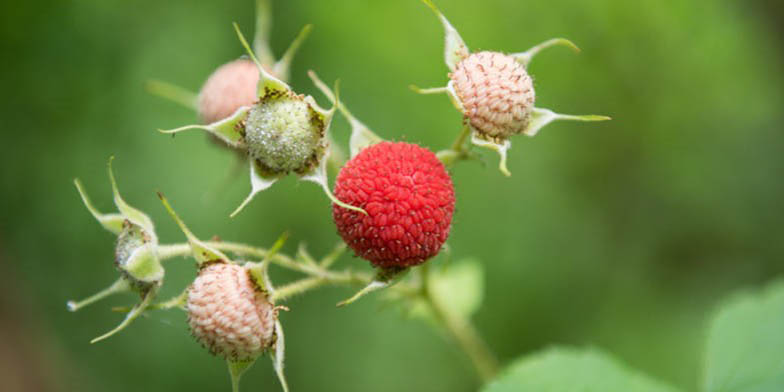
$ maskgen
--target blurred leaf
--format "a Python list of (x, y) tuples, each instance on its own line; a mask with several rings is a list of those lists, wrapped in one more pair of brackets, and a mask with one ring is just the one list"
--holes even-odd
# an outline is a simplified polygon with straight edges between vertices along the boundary
[(584, 392), (657, 392), (676, 391), (676, 389), (654, 380), (628, 367), (608, 354), (594, 349), (553, 348), (539, 353), (521, 358), (508, 367), (497, 379), (483, 388), (482, 392), (528, 391), (543, 392), (577, 391)]
[(469, 258), (446, 266), (446, 270), (437, 269), (431, 273), (437, 274), (431, 280), (432, 289), (438, 301), (450, 311), (464, 318), (468, 318), (480, 308), (483, 299), (484, 289), (484, 272), (481, 264), (477, 259)]
[(723, 304), (713, 318), (709, 329), (705, 362), (704, 390), (711, 392), (727, 391), (744, 392), (784, 391), (784, 281), (779, 281), (756, 293), (746, 292), (732, 297)]
[[(468, 318), (480, 308), (484, 294), (484, 272), (482, 264), (475, 258), (467, 258), (457, 262), (444, 265), (443, 268), (437, 267), (430, 269), (431, 289), (437, 301), (449, 312), (461, 318)], [(411, 297), (395, 291), (388, 291), (385, 296), (388, 301), (399, 308), (405, 316), (412, 318), (420, 318), (436, 326), (440, 324), (436, 321), (429, 305), (420, 297)]]

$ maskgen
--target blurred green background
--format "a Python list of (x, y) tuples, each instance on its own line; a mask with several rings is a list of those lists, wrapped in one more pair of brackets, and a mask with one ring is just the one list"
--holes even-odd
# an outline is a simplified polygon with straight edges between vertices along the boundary
[[(737, 288), (760, 284), (784, 273), (784, 145), (783, 14), (776, 1), (577, 0), (439, 0), (439, 5), (472, 48), (518, 52), (551, 37), (570, 37), (584, 50), (579, 56), (561, 47), (543, 52), (529, 67), (537, 86), (537, 105), (562, 112), (608, 114), (615, 120), (598, 124), (555, 123), (534, 138), (517, 137), (510, 153), (511, 179), (496, 171), (497, 157), (483, 151), (484, 163), (462, 162), (452, 171), (459, 199), (450, 243), (456, 257), (476, 256), (484, 262), (487, 280), (485, 302), (474, 321), (502, 361), (552, 344), (597, 345), (658, 378), (693, 391), (699, 381), (705, 321), (718, 299)], [(81, 0), (75, 1), (5, 2), (0, 6), (2, 133), (0, 194), (0, 389), (7, 391), (185, 391), (230, 389), (225, 366), (192, 340), (181, 312), (154, 312), (112, 339), (92, 346), (87, 342), (121, 321), (109, 308), (136, 300), (130, 295), (116, 297), (73, 314), (66, 311), (65, 301), (94, 293), (117, 278), (112, 263), (114, 237), (92, 220), (71, 182), (79, 176), (100, 210), (113, 210), (105, 163), (111, 154), (125, 200), (151, 214), (164, 244), (184, 240), (153, 192), (163, 190), (197, 235), (268, 246), (284, 229), (292, 232), (287, 252), (304, 240), (313, 254), (322, 255), (338, 241), (330, 216), (329, 203), (317, 187), (290, 178), (261, 195), (235, 220), (227, 217), (250, 189), (245, 171), (208, 204), (202, 196), (220, 186), (235, 160), (195, 131), (172, 139), (154, 131), (195, 122), (195, 114), (144, 92), (144, 81), (154, 77), (196, 90), (213, 69), (243, 53), (230, 24), (237, 20), (248, 35), (253, 32), (254, 6), (251, 0), (226, 2)], [(274, 1), (273, 47), (279, 55), (306, 22), (316, 27), (294, 62), (292, 86), (326, 103), (304, 74), (312, 68), (328, 81), (341, 78), (343, 98), (355, 114), (385, 138), (418, 142), (435, 150), (447, 147), (459, 129), (461, 118), (444, 96), (416, 96), (406, 85), (437, 86), (446, 83), (441, 26), (420, 1)], [(351, 291), (330, 287), (290, 301), (291, 311), (281, 316), (287, 330), (287, 373), (293, 391), (362, 390), (473, 391), (479, 384), (463, 354), (422, 322), (405, 320), (372, 297), (342, 310), (333, 306)], [(178, 293), (194, 277), (192, 262), (178, 259), (168, 264), (164, 297)], [(243, 390), (278, 390), (268, 359), (263, 359), (243, 378)], [(332, 130), (344, 144), (349, 126), (339, 117)], [(339, 266), (369, 269), (366, 262), (345, 255)], [(275, 271), (278, 281), (293, 276)]]

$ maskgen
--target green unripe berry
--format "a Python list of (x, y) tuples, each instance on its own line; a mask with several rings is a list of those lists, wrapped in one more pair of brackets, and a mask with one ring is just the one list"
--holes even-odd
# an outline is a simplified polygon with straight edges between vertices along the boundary
[(306, 172), (318, 163), (325, 150), (324, 134), (325, 126), (323, 119), (301, 95), (275, 92), (267, 95), (252, 107), (245, 122), (245, 140), (250, 158), (256, 160), (265, 171), (277, 174), (295, 172), (300, 174)]

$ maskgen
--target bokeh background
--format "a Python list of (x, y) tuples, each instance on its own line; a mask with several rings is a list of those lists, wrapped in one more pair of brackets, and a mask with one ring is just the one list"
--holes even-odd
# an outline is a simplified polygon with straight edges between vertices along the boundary
[[(453, 171), (459, 202), (450, 243), (455, 257), (477, 256), (485, 266), (486, 296), (475, 323), (502, 361), (554, 344), (598, 345), (659, 379), (692, 391), (699, 383), (706, 318), (722, 296), (736, 289), (760, 284), (784, 273), (784, 79), (782, 10), (777, 1), (577, 0), (439, 0), (439, 4), (472, 48), (518, 52), (551, 37), (570, 37), (584, 50), (579, 56), (561, 47), (543, 52), (529, 67), (537, 85), (537, 105), (567, 113), (608, 114), (615, 120), (596, 124), (555, 123), (535, 138), (516, 137), (510, 157), (511, 179), (500, 175), (495, 155), (482, 152), (484, 162), (461, 162)], [(80, 176), (100, 210), (113, 209), (105, 164), (111, 154), (125, 199), (154, 217), (162, 243), (184, 240), (153, 193), (162, 190), (197, 234), (267, 246), (285, 229), (292, 233), (287, 252), (304, 240), (313, 254), (324, 254), (339, 240), (331, 221), (329, 203), (316, 186), (289, 179), (262, 194), (235, 220), (227, 216), (250, 189), (245, 171), (226, 186), (223, 182), (235, 159), (195, 131), (172, 139), (154, 131), (197, 121), (194, 113), (144, 92), (144, 81), (157, 77), (196, 91), (213, 68), (242, 54), (230, 23), (236, 21), (252, 35), (255, 9), (251, 0), (225, 2), (84, 0), (74, 1), (2, 2), (0, 6), (0, 65), (2, 150), (0, 168), (0, 389), (7, 391), (185, 391), (230, 389), (224, 363), (209, 354), (190, 338), (182, 312), (154, 312), (112, 339), (92, 346), (88, 341), (121, 321), (109, 308), (134, 302), (134, 296), (119, 296), (72, 314), (66, 311), (65, 301), (90, 294), (114, 281), (112, 235), (102, 230), (84, 208), (71, 181)], [(313, 23), (316, 28), (294, 62), (292, 86), (326, 103), (304, 74), (313, 68), (327, 81), (341, 78), (343, 98), (355, 114), (386, 138), (416, 142), (438, 150), (449, 145), (461, 121), (445, 96), (415, 96), (407, 85), (436, 86), (446, 83), (441, 26), (420, 1), (292, 0), (274, 3), (273, 47), (280, 54), (304, 24)], [(370, 390), (473, 391), (479, 386), (467, 360), (442, 336), (417, 320), (405, 320), (372, 297), (342, 310), (333, 306), (351, 291), (330, 287), (293, 300), (283, 318), (288, 333), (287, 372), (293, 391)], [(179, 259), (168, 264), (164, 297), (178, 293), (195, 275), (190, 261)], [(268, 359), (262, 359), (243, 379), (244, 390), (278, 390)], [(347, 141), (348, 125), (339, 117), (333, 129), (342, 144)], [(340, 266), (368, 270), (367, 263), (345, 255)], [(204, 195), (218, 189), (219, 197), (207, 202)], [(275, 272), (281, 282), (293, 275)]]

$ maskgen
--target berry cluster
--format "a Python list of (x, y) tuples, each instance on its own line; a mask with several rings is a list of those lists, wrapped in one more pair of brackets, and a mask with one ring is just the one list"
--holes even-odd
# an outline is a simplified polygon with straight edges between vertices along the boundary
[[(598, 121), (606, 117), (563, 115), (534, 107), (535, 91), (526, 67), (536, 53), (554, 44), (575, 45), (563, 39), (550, 40), (522, 53), (510, 54), (488, 51), (470, 53), (462, 38), (430, 0), (423, 0), (439, 17), (446, 31), (445, 61), (450, 70), (447, 87), (415, 90), (424, 93), (447, 93), (463, 116), (464, 128), (451, 148), (437, 153), (413, 143), (385, 141), (351, 114), (339, 98), (337, 88), (331, 89), (311, 71), (312, 81), (332, 103), (331, 109), (322, 109), (312, 97), (296, 93), (287, 83), (291, 58), (311, 29), (307, 25), (286, 53), (276, 62), (267, 43), (269, 0), (258, 0), (259, 14), (256, 38), (252, 49), (235, 23), (236, 32), (248, 55), (222, 65), (207, 79), (198, 95), (183, 99), (182, 89), (159, 82), (158, 92), (196, 109), (202, 123), (161, 132), (172, 134), (191, 129), (201, 129), (236, 153), (249, 164), (252, 191), (231, 216), (242, 210), (256, 195), (290, 173), (320, 185), (332, 203), (332, 218), (345, 245), (318, 262), (301, 248), (295, 259), (278, 253), (284, 237), (268, 250), (237, 244), (201, 241), (190, 231), (161, 194), (161, 201), (186, 236), (188, 244), (160, 245), (151, 218), (126, 203), (120, 194), (110, 165), (109, 171), (118, 213), (102, 214), (91, 204), (78, 179), (75, 183), (87, 208), (102, 226), (117, 236), (115, 263), (121, 277), (106, 289), (82, 301), (67, 304), (73, 311), (119, 291), (136, 291), (142, 300), (130, 309), (120, 325), (92, 342), (102, 340), (125, 328), (148, 309), (181, 308), (187, 313), (190, 330), (195, 339), (212, 353), (227, 360), (235, 392), (241, 375), (259, 356), (269, 352), (284, 391), (288, 389), (283, 373), (284, 336), (278, 313), (288, 309), (275, 303), (323, 284), (361, 284), (365, 287), (340, 305), (347, 304), (372, 291), (397, 285), (408, 270), (437, 256), (449, 238), (456, 201), (454, 185), (447, 169), (457, 160), (468, 158), (470, 145), (491, 148), (501, 153), (500, 170), (509, 175), (505, 162), (510, 138), (517, 134), (535, 135), (541, 127), (554, 120)], [(153, 304), (164, 278), (163, 259), (187, 255), (195, 259), (199, 274), (180, 296)], [(329, 134), (332, 119), (339, 110), (351, 124), (350, 159), (345, 163), (330, 153), (336, 148)], [(375, 267), (375, 276), (335, 271), (329, 268), (346, 246)], [(272, 263), (310, 275), (305, 279), (275, 288), (267, 271)], [(429, 302), (441, 319), (455, 318), (438, 307), (425, 281), (431, 277), (422, 267), (417, 287), (406, 291), (409, 300), (413, 291)], [(332, 160), (341, 166), (332, 191), (327, 178), (327, 160)], [(223, 250), (237, 256), (253, 256), (260, 261), (233, 261)], [(480, 344), (467, 351), (475, 354)]]

